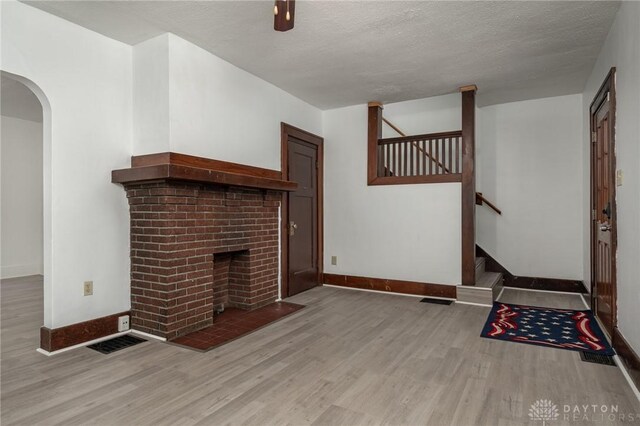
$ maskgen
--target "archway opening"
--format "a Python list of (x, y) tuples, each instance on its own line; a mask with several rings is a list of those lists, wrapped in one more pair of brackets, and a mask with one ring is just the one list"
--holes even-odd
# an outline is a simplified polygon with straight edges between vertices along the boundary
[(0, 182), (0, 271), (3, 311), (6, 300), (21, 300), (20, 313), (29, 313), (29, 332), (38, 330), (46, 321), (47, 312), (46, 303), (50, 285), (47, 275), (50, 268), (50, 226), (50, 192), (48, 186), (50, 182), (50, 147), (48, 142), (50, 117), (48, 102), (37, 86), (28, 80), (3, 71), (0, 76)]

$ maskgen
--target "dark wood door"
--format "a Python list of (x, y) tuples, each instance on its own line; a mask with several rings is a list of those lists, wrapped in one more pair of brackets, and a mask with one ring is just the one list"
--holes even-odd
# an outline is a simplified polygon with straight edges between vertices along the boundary
[(613, 112), (610, 93), (601, 95), (601, 100), (593, 107), (591, 116), (592, 130), (592, 219), (592, 251), (593, 308), (609, 335), (613, 336), (613, 329), (616, 325), (616, 285), (615, 262), (615, 234), (616, 230), (615, 211), (615, 168), (613, 132), (612, 122)]
[(288, 179), (298, 183), (297, 191), (289, 193), (288, 230), (289, 253), (288, 266), (288, 297), (318, 285), (319, 268), (318, 251), (318, 147), (313, 145), (290, 137), (288, 143)]

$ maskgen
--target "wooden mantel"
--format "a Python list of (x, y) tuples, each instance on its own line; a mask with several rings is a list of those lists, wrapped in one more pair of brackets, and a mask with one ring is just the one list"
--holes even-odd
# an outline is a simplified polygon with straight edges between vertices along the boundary
[(160, 153), (131, 157), (131, 168), (112, 171), (112, 183), (128, 184), (162, 180), (182, 181), (253, 188), (283, 191), (296, 191), (297, 183), (289, 181), (283, 179), (281, 172), (274, 170), (182, 154), (171, 152)]

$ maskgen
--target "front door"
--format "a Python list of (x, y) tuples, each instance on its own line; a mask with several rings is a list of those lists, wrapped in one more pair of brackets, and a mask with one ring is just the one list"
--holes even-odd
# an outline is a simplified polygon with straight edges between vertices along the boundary
[(605, 84), (595, 99), (591, 109), (592, 148), (591, 152), (592, 206), (592, 290), (593, 308), (609, 335), (613, 336), (613, 329), (616, 325), (616, 285), (615, 256), (616, 234), (615, 201), (615, 170), (614, 129), (613, 125), (614, 111), (613, 74), (609, 75), (609, 84)]
[(288, 229), (289, 254), (288, 265), (288, 297), (318, 285), (319, 270), (318, 251), (318, 147), (312, 144), (304, 142), (289, 136), (288, 145), (288, 180), (299, 183), (296, 191), (289, 194)]

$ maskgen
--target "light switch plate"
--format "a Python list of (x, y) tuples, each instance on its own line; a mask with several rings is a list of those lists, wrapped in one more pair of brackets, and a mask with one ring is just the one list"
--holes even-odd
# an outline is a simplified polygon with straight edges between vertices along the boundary
[(623, 170), (620, 169), (616, 171), (616, 186), (622, 186), (623, 184)]
[(84, 284), (83, 289), (84, 287), (84, 296), (89, 296), (93, 295), (93, 281), (85, 281)]
[(336, 264), (337, 266), (337, 256), (331, 256), (331, 264), (335, 266)]

